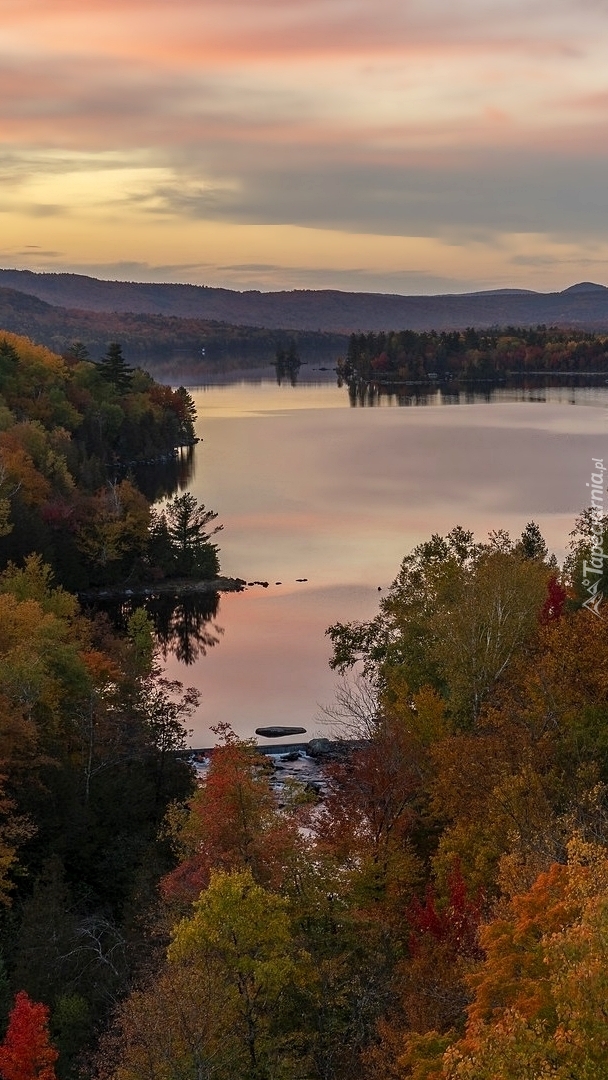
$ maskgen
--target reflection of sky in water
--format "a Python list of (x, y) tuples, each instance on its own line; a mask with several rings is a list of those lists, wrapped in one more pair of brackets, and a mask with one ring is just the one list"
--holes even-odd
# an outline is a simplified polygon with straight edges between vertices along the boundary
[(314, 731), (318, 704), (331, 701), (334, 677), (327, 667), (329, 648), (323, 631), (334, 621), (368, 617), (376, 611), (379, 586), (390, 586), (403, 555), (422, 539), (460, 523), (483, 538), (490, 529), (505, 528), (517, 536), (531, 518), (538, 522), (551, 548), (562, 556), (575, 515), (585, 505), (591, 457), (608, 457), (608, 391), (575, 391), (581, 407), (568, 405), (572, 390), (541, 391), (553, 399), (546, 403), (508, 401), (437, 408), (349, 408), (346, 392), (331, 385), (288, 387), (242, 384), (194, 392), (201, 436), (191, 490), (206, 505), (218, 511), (225, 530), (218, 536), (224, 573), (271, 582), (268, 590), (253, 588), (244, 595), (222, 597), (218, 619), (226, 636), (195, 668), (180, 670), (171, 662), (170, 673), (201, 687), (204, 702), (196, 722), (195, 741), (208, 743), (207, 725), (228, 719), (239, 733), (250, 734), (260, 723), (299, 723)]

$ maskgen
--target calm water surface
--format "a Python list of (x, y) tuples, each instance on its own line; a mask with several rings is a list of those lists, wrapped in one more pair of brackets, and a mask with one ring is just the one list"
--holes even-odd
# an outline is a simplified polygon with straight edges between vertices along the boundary
[(332, 384), (283, 386), (267, 381), (192, 389), (198, 412), (200, 437), (190, 489), (198, 499), (217, 511), (225, 529), (219, 536), (223, 573), (271, 583), (221, 597), (215, 622), (222, 631), (219, 642), (189, 667), (168, 656), (166, 673), (202, 690), (202, 704), (194, 723), (193, 745), (212, 745), (211, 725), (227, 720), (240, 735), (249, 736), (261, 724), (294, 724), (306, 727), (310, 735), (321, 732), (321, 707), (332, 702), (337, 677), (328, 669), (329, 643), (324, 631), (332, 622), (370, 618), (396, 574), (403, 555), (434, 532), (444, 533), (459, 523), (484, 538), (490, 529), (505, 528), (517, 536), (529, 520), (537, 520), (551, 549), (562, 557), (575, 515), (585, 506), (592, 457), (608, 457), (608, 389), (497, 390), (490, 401), (460, 394), (459, 404), (446, 403), (439, 392), (425, 399), (426, 405), (398, 406), (396, 398), (384, 398), (378, 408), (351, 407), (346, 391)]

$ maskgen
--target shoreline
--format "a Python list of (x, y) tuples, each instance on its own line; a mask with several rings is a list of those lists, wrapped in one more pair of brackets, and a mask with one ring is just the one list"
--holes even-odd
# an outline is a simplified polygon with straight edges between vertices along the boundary
[(139, 583), (128, 586), (124, 585), (120, 586), (90, 589), (77, 592), (77, 597), (80, 602), (107, 600), (130, 599), (136, 597), (148, 598), (161, 595), (171, 595), (175, 596), (194, 595), (217, 592), (239, 592), (244, 590), (247, 584), (244, 579), (221, 576), (213, 579), (203, 580), (179, 579), (164, 580), (152, 583)]

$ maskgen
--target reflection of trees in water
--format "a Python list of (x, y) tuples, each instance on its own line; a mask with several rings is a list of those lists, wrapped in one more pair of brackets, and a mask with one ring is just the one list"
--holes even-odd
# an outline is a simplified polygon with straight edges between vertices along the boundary
[(281, 347), (277, 349), (276, 353), (275, 366), (277, 383), (280, 387), (284, 379), (288, 378), (294, 388), (297, 384), (298, 376), (301, 365), (301, 361), (294, 341), (291, 341), (287, 350)]
[(338, 376), (337, 387), (346, 387), (351, 408), (376, 407), (381, 405), (414, 406), (428, 406), (442, 404), (485, 404), (494, 402), (523, 401), (547, 401), (546, 392), (553, 388), (570, 390), (572, 396), (568, 399), (575, 404), (575, 389), (597, 387), (603, 389), (607, 381), (604, 375), (597, 376), (581, 374), (558, 375), (544, 374), (538, 376), (504, 377), (498, 380), (480, 380), (476, 382), (454, 379), (447, 381), (439, 380), (417, 384), (413, 382), (392, 383), (388, 381), (366, 381), (362, 379), (345, 380)]
[(138, 465), (133, 470), (137, 486), (152, 504), (164, 498), (172, 496), (178, 491), (184, 491), (190, 484), (194, 476), (195, 446), (186, 446), (178, 449), (175, 456), (166, 461), (158, 462), (148, 465)]
[(108, 614), (114, 626), (121, 631), (126, 631), (129, 619), (136, 608), (143, 607), (153, 621), (156, 639), (164, 660), (172, 653), (182, 663), (189, 666), (205, 655), (208, 650), (219, 642), (223, 629), (214, 622), (219, 606), (219, 594), (215, 592), (203, 593), (191, 593), (186, 595), (164, 594), (151, 597), (134, 598), (120, 602), (106, 602), (98, 606)]
[(223, 631), (213, 620), (217, 613), (219, 605), (219, 593), (209, 593), (205, 594), (191, 594), (179, 597), (159, 596), (145, 606), (154, 622), (156, 636), (164, 659), (170, 653), (174, 654), (178, 660), (186, 665), (191, 665), (200, 657), (204, 656), (207, 650), (218, 643)]

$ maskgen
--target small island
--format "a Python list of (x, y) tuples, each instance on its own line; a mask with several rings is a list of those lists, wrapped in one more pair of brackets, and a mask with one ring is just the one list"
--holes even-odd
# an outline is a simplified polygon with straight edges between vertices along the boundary
[(267, 738), (281, 738), (303, 734), (306, 734), (306, 728), (295, 726), (280, 726), (275, 726), (259, 727), (255, 729), (255, 734)]

